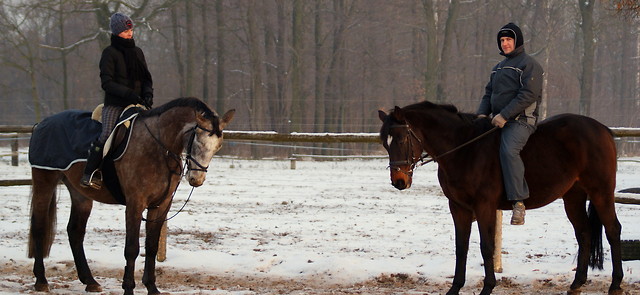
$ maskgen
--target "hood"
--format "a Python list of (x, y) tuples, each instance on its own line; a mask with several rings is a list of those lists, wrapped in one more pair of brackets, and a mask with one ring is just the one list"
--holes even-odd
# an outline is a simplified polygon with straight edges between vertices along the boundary
[(520, 47), (524, 44), (524, 40), (523, 35), (521, 30), (518, 26), (513, 23), (508, 23), (500, 29), (497, 35), (497, 44), (499, 49), (502, 54), (504, 52), (503, 51), (500, 44), (500, 38), (506, 36), (513, 38), (514, 38), (515, 42), (515, 47), (516, 49)]

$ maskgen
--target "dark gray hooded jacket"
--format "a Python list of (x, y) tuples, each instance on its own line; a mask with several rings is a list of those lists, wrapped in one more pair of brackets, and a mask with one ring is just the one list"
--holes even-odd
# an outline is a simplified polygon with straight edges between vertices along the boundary
[(490, 80), (485, 88), (485, 94), (482, 99), (479, 107), (477, 113), (485, 115), (493, 114), (495, 116), (500, 114), (507, 120), (524, 120), (531, 125), (535, 125), (538, 117), (538, 109), (541, 99), (543, 70), (540, 64), (533, 58), (525, 53), (521, 30), (514, 24), (510, 23), (501, 29), (498, 35), (498, 40), (502, 32), (508, 30), (516, 34), (516, 45), (520, 45), (510, 54), (505, 54), (499, 46), (501, 52), (506, 58), (496, 65), (491, 72)]

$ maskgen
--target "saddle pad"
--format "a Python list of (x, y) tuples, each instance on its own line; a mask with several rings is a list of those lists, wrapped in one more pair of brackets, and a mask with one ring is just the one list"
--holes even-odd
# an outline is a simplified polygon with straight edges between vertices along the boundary
[(32, 167), (50, 170), (68, 170), (74, 163), (86, 160), (91, 143), (97, 139), (101, 131), (101, 123), (91, 119), (91, 112), (78, 110), (67, 110), (46, 118), (35, 126), (30, 140), (29, 149), (29, 161)]
[[(120, 158), (126, 151), (131, 134), (129, 131), (132, 127), (136, 117), (138, 116), (141, 109), (139, 108), (128, 108), (123, 111), (120, 117), (113, 130), (106, 141), (103, 150), (103, 158), (107, 156), (107, 154), (111, 153), (113, 148), (118, 148), (113, 146), (113, 144), (119, 144), (124, 145), (115, 151), (118, 155), (114, 157), (114, 161), (120, 160)], [(123, 143), (121, 142), (114, 143), (116, 132), (123, 125), (128, 131)]]

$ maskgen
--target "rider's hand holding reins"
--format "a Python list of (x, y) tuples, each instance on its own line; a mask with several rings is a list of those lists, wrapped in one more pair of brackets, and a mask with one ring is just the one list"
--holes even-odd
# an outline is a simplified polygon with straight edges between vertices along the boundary
[(500, 128), (503, 128), (506, 122), (507, 122), (501, 114), (499, 114), (494, 117), (493, 116), (492, 122), (491, 120), (492, 125), (496, 126)]

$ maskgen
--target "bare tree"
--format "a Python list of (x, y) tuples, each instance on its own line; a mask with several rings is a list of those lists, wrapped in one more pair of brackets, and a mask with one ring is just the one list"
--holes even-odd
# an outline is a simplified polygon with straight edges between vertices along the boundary
[(1, 55), (2, 65), (9, 67), (22, 72), (26, 75), (29, 82), (28, 87), (32, 102), (32, 106), (36, 121), (40, 121), (42, 117), (41, 103), (38, 91), (38, 86), (39, 82), (37, 73), (41, 62), (39, 47), (40, 41), (39, 36), (39, 32), (43, 30), (43, 23), (47, 23), (38, 10), (30, 9), (29, 5), (20, 5), (12, 6), (6, 3), (0, 3), (4, 5), (0, 13), (0, 27), (4, 33), (4, 40), (9, 51)]

